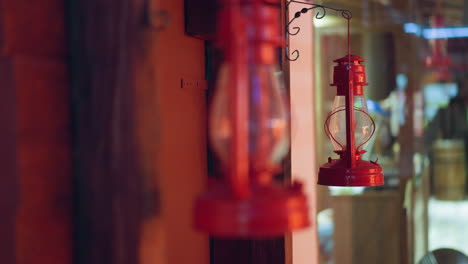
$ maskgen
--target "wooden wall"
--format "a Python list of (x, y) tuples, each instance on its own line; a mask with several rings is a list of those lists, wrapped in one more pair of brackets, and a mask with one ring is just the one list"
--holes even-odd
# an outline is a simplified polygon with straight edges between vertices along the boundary
[[(292, 248), (288, 258), (287, 264), (306, 264), (319, 262), (319, 243), (317, 233), (317, 202), (318, 194), (317, 175), (318, 167), (316, 150), (320, 140), (316, 140), (315, 132), (318, 122), (315, 115), (316, 101), (324, 99), (316, 99), (319, 90), (323, 89), (323, 87), (317, 87), (314, 83), (317, 77), (314, 73), (321, 67), (315, 67), (314, 60), (315, 55), (313, 49), (318, 41), (315, 41), (314, 30), (311, 23), (316, 13), (312, 12), (296, 20), (293, 26), (298, 26), (303, 30), (296, 36), (290, 36), (289, 41), (291, 51), (296, 49), (300, 51), (300, 56), (298, 60), (289, 62), (289, 82), (290, 100), (292, 117), (291, 122), (291, 171), (292, 179), (301, 181), (304, 185), (304, 190), (308, 198), (310, 220), (311, 224), (309, 228), (296, 232), (291, 235), (291, 242), (285, 245)], [(303, 5), (291, 4), (289, 11), (289, 17), (293, 17), (295, 12), (299, 12)]]
[(36, 263), (71, 263), (72, 247), (72, 212), (70, 142), (69, 99), (64, 13), (64, 2), (59, 0), (40, 0), (36, 1), (16, 0), (1, 0), (0, 5), (0, 74), (2, 97), (1, 107), (2, 133), (2, 168), (0, 190), (0, 224), (1, 228), (0, 257), (2, 264), (19, 263), (23, 264)]
[[(184, 1), (125, 1), (91, 0), (77, 2), (71, 1), (69, 7), (72, 59), (72, 85), (75, 123), (78, 129), (74, 140), (77, 156), (75, 163), (77, 198), (77, 241), (76, 254), (78, 263), (208, 263), (208, 237), (194, 231), (191, 224), (193, 198), (202, 191), (206, 179), (205, 100), (205, 90), (192, 87), (181, 87), (181, 80), (204, 80), (204, 41), (184, 36)], [(161, 21), (155, 15), (161, 10), (165, 10), (170, 18), (169, 27), (161, 31), (158, 25)]]
[(157, 62), (156, 74), (157, 78), (157, 117), (159, 121), (158, 138), (157, 171), (161, 185), (162, 215), (162, 225), (164, 233), (166, 260), (168, 264), (179, 263), (209, 264), (209, 250), (208, 237), (204, 234), (195, 231), (192, 227), (192, 210), (194, 198), (205, 188), (207, 179), (206, 129), (207, 107), (205, 99), (205, 87), (194, 87), (186, 86), (181, 89), (181, 80), (194, 81), (205, 81), (205, 50), (204, 41), (186, 35), (184, 31), (184, 0), (160, 1), (159, 8), (167, 10), (171, 18), (171, 23), (168, 29), (158, 33), (157, 48), (157, 54), (154, 58)]
[(335, 263), (346, 264), (360, 263), (361, 264), (370, 263), (379, 263), (386, 264), (401, 263), (400, 242), (402, 238), (400, 218), (401, 216), (401, 202), (398, 191), (383, 191), (379, 192), (366, 192), (361, 195), (341, 195), (332, 197), (334, 225), (333, 241), (333, 258)]

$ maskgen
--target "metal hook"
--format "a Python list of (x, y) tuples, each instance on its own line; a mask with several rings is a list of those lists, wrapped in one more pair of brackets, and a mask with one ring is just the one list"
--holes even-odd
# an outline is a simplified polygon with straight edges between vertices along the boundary
[(300, 27), (293, 27), (294, 30), (297, 30), (293, 33), (291, 32), (289, 27), (292, 22), (295, 22), (293, 21), (297, 18), (296, 17), (294, 18), (290, 21), (288, 23), (286, 26), (286, 31), (288, 35), (297, 35), (300, 31)]
[(287, 54), (285, 54), (286, 59), (289, 61), (295, 61), (299, 59), (300, 55), (299, 51), (298, 50), (294, 50), (295, 51), (291, 52), (291, 55), (294, 55), (295, 53), (295, 56), (292, 60), (291, 57)]
[[(352, 17), (352, 13), (348, 10), (342, 9), (338, 9), (325, 6), (302, 1), (294, 0), (289, 0), (286, 4), (286, 12), (290, 11), (289, 10), (289, 6), (291, 3), (295, 3), (307, 5), (312, 6), (308, 8), (303, 8), (299, 11), (295, 13), (293, 18), (286, 24), (286, 33), (287, 37), (296, 35), (301, 31), (300, 27), (293, 27), (294, 32), (291, 32), (290, 27), (293, 22), (302, 15), (313, 9), (317, 9), (317, 12), (314, 17), (317, 19), (323, 19), (326, 15), (327, 9), (332, 10), (337, 12), (341, 12), (341, 16), (349, 21)], [(296, 57), (292, 60), (289, 56), (289, 52), (284, 56), (290, 61), (296, 61), (299, 57), (299, 50), (294, 50), (291, 55), (296, 53)]]

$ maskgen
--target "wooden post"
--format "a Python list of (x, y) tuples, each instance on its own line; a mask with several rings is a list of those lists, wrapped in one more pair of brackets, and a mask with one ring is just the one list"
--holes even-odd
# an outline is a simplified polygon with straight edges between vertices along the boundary
[(85, 0), (81, 1), (68, 1), (70, 57), (74, 135), (73, 141), (74, 149), (75, 211), (76, 226), (75, 233), (75, 258), (77, 264), (135, 264), (140, 263), (140, 244), (144, 220), (157, 215), (159, 198), (155, 183), (154, 171), (156, 123), (153, 110), (155, 97), (154, 60), (155, 47), (154, 42), (157, 29), (146, 23), (151, 21), (153, 11), (151, 1), (135, 0)]
[(27, 1), (23, 0), (2, 0), (0, 12), (0, 79), (2, 95), (0, 105), (0, 121), (3, 127), (0, 131), (1, 145), (0, 156), (2, 172), (0, 174), (0, 260), (1, 264), (32, 263), (40, 264), (51, 263), (71, 264), (71, 214), (69, 126), (68, 105), (68, 83), (67, 74), (63, 0), (53, 0)]
[(1, 144), (0, 153), (0, 157), (2, 172), (0, 175), (0, 230), (1, 237), (0, 242), (0, 259), (3, 264), (12, 264), (16, 263), (16, 256), (15, 221), (18, 204), (18, 194), (17, 162), (16, 155), (17, 157), (16, 144), (17, 140), (16, 133), (16, 100), (15, 91), (11, 77), (11, 70), (5, 60), (0, 61), (0, 81), (2, 84), (2, 101), (0, 104), (0, 123), (3, 124), (0, 133), (0, 140)]

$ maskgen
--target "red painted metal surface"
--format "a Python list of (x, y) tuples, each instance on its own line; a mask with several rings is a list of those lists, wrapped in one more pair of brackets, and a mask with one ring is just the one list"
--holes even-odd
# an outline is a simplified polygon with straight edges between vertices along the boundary
[(247, 62), (245, 51), (247, 47), (246, 33), (247, 27), (247, 22), (241, 14), (241, 9), (239, 5), (233, 5), (229, 8), (226, 8), (221, 11), (221, 25), (226, 24), (229, 28), (222, 28), (220, 36), (222, 41), (228, 41), (224, 45), (226, 48), (225, 53), (232, 66), (231, 72), (233, 77), (232, 77), (229, 89), (229, 93), (231, 100), (230, 109), (233, 131), (231, 144), (236, 147), (231, 147), (231, 162), (229, 162), (228, 174), (232, 192), (237, 199), (245, 199), (249, 194), (248, 183), (249, 185), (249, 162), (248, 158), (245, 154), (248, 150), (248, 134), (244, 132), (248, 130), (246, 120), (248, 120), (248, 114), (249, 110), (248, 99), (247, 69), (245, 66)]
[[(355, 55), (351, 55), (349, 56), (345, 56), (341, 58), (334, 60), (338, 65), (334, 67), (334, 76), (333, 74), (334, 82), (331, 86), (337, 86), (337, 96), (345, 96), (349, 91), (353, 90), (353, 95), (363, 95), (363, 86), (368, 84), (366, 81), (365, 66), (359, 63), (365, 61), (362, 57)], [(351, 77), (353, 82), (352, 89), (350, 88), (349, 83), (350, 82), (347, 69), (349, 59), (353, 64), (353, 73)]]
[[(268, 237), (279, 236), (296, 229), (307, 227), (309, 224), (307, 198), (303, 193), (301, 184), (284, 185), (273, 181), (273, 173), (279, 169), (276, 163), (270, 160), (278, 137), (285, 137), (284, 130), (290, 127), (285, 124), (279, 126), (279, 130), (273, 130), (270, 123), (272, 116), (271, 110), (279, 100), (283, 104), (282, 99), (272, 96), (275, 83), (270, 83), (268, 78), (275, 73), (267, 71), (277, 62), (276, 51), (281, 42), (279, 23), (280, 2), (267, 4), (260, 0), (241, 1), (237, 0), (222, 1), (223, 7), (219, 14), (219, 42), (225, 54), (225, 64), (229, 65), (230, 80), (227, 85), (229, 98), (225, 103), (229, 104), (228, 123), (224, 132), (212, 129), (212, 133), (228, 134), (228, 151), (220, 150), (222, 143), (214, 142), (224, 166), (226, 178), (212, 184), (205, 193), (199, 196), (195, 203), (194, 214), (194, 227), (213, 236), (222, 237)], [(282, 123), (288, 120), (274, 120)], [(218, 137), (212, 135), (212, 142)], [(212, 111), (211, 115), (218, 114)]]
[(330, 186), (375, 186), (384, 184), (383, 178), (383, 174), (381, 166), (375, 162), (358, 159), (355, 159), (355, 165), (349, 168), (344, 159), (331, 159), (328, 163), (322, 165), (319, 170), (319, 184)]
[[(337, 96), (345, 96), (346, 128), (346, 144), (339, 144), (343, 149), (335, 151), (341, 157), (338, 159), (333, 159), (329, 158), (328, 162), (320, 167), (318, 178), (318, 184), (332, 186), (374, 186), (384, 184), (382, 167), (377, 162), (361, 160), (361, 154), (366, 152), (358, 148), (365, 144), (372, 136), (375, 129), (375, 124), (371, 117), (362, 109), (356, 109), (354, 102), (354, 96), (363, 96), (363, 86), (368, 84), (366, 81), (365, 66), (361, 64), (364, 60), (358, 55), (349, 55), (333, 61), (339, 63), (334, 68), (334, 82), (331, 86), (337, 86)], [(372, 132), (366, 141), (356, 147), (355, 127), (360, 120), (354, 118), (357, 111), (365, 114), (372, 121)], [(337, 114), (338, 110), (330, 113), (326, 122), (326, 129), (328, 129), (328, 121), (332, 115)], [(331, 132), (327, 130), (327, 134), (331, 139), (336, 141)]]
[(237, 199), (230, 193), (230, 187), (225, 183), (218, 183), (198, 198), (195, 209), (195, 213), (194, 224), (197, 229), (210, 233), (210, 235), (218, 237), (269, 237), (282, 235), (286, 232), (303, 227), (308, 226), (309, 222), (307, 215), (308, 210), (306, 197), (302, 191), (302, 186), (299, 184), (294, 184), (290, 187), (286, 189), (283, 185), (274, 184), (251, 186), (250, 190), (252, 194), (246, 199)]

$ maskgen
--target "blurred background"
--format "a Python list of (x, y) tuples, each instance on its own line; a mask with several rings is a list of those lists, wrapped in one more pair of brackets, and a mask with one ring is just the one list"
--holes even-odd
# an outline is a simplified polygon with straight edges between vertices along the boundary
[[(463, 226), (467, 219), (466, 185), (467, 103), (467, 36), (468, 2), (464, 1), (323, 1), (319, 3), (345, 7), (353, 12), (351, 31), (352, 44), (351, 53), (365, 57), (369, 85), (366, 91), (369, 109), (377, 124), (376, 135), (367, 148), (368, 152), (363, 156), (374, 160), (378, 157), (384, 169), (385, 186), (376, 188), (318, 187), (318, 225), (322, 263), (465, 263), (468, 260), (442, 260), (435, 258), (438, 262), (424, 262), (423, 256), (437, 249), (453, 249), (468, 255), (466, 244), (467, 228)], [(315, 112), (318, 123), (322, 123), (332, 104), (334, 89), (327, 89), (332, 73), (329, 62), (342, 54), (346, 44), (346, 21), (337, 16), (330, 19), (314, 20), (315, 36), (314, 48), (316, 69), (315, 92)], [(332, 149), (321, 127), (317, 127), (317, 162), (325, 161)], [(388, 256), (387, 260), (375, 261), (383, 256)], [(343, 234), (345, 229), (352, 229), (351, 233)], [(374, 262), (368, 260), (375, 257)]]

